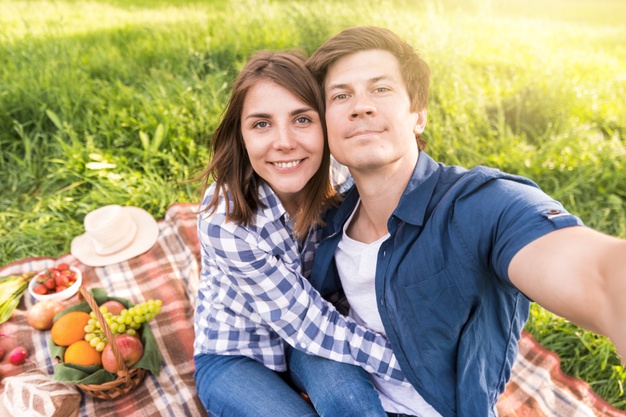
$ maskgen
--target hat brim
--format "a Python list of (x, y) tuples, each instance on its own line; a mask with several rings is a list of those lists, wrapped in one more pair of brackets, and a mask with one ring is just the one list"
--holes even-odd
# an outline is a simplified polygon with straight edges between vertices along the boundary
[(90, 266), (105, 266), (114, 264), (125, 261), (144, 253), (150, 249), (156, 242), (158, 238), (159, 232), (158, 224), (152, 215), (143, 209), (137, 207), (127, 206), (121, 208), (130, 214), (137, 227), (137, 233), (135, 238), (129, 246), (120, 251), (106, 256), (100, 255), (96, 252), (93, 239), (86, 233), (76, 237), (72, 240), (71, 247), (71, 254), (84, 264)]

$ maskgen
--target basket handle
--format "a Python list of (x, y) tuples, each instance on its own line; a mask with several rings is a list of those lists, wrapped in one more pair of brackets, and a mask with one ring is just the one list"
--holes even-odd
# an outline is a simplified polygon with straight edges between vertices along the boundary
[(114, 341), (114, 336), (102, 314), (99, 309), (99, 307), (93, 297), (85, 287), (81, 285), (79, 288), (79, 292), (91, 308), (105, 333), (107, 339), (111, 346), (116, 362), (118, 370), (117, 374), (119, 378), (129, 379), (129, 371), (118, 348), (116, 343)]

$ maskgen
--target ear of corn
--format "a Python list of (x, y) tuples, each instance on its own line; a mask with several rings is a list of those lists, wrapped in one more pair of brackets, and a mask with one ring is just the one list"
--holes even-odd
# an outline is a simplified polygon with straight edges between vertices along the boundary
[(13, 275), (5, 277), (0, 277), (0, 324), (4, 323), (10, 318), (12, 313), (19, 303), (23, 294), (27, 288), (30, 281), (35, 274), (35, 272), (27, 272), (20, 275)]

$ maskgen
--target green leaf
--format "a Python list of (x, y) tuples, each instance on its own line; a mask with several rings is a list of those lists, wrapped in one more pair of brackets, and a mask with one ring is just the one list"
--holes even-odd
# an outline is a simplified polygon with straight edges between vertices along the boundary
[(147, 134), (143, 131), (140, 131), (139, 134), (140, 139), (142, 144), (142, 146), (145, 151), (149, 151), (150, 147), (150, 139)]
[(151, 144), (150, 151), (153, 153), (158, 151), (160, 147), (164, 137), (164, 127), (160, 122), (156, 130)]
[(49, 118), (58, 129), (61, 130), (63, 129), (62, 123), (60, 119), (57, 114), (52, 111), (53, 110), (46, 109), (46, 113)]

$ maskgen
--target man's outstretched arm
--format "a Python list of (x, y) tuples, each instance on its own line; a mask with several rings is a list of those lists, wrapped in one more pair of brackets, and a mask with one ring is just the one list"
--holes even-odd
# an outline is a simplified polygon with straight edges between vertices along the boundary
[(609, 236), (585, 227), (569, 227), (549, 233), (525, 246), (513, 258), (509, 266), (509, 276), (512, 283), (527, 296), (546, 309), (584, 328), (609, 337), (614, 344), (623, 362), (626, 363), (626, 240)]

